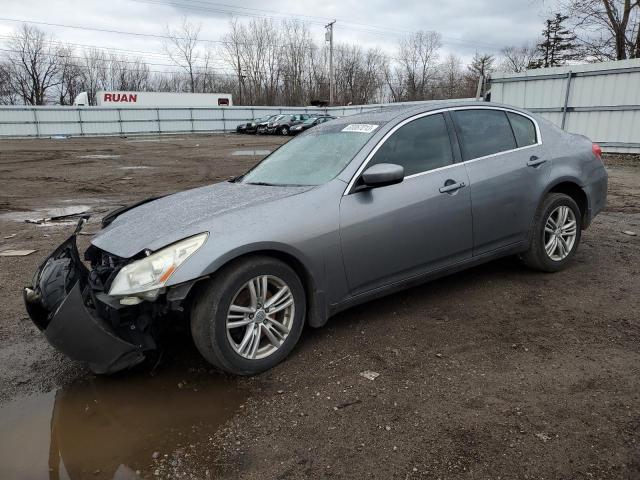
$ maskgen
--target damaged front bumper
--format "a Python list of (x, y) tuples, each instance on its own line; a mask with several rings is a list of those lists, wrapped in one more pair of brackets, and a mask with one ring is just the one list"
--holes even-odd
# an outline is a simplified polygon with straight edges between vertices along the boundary
[(38, 268), (30, 285), (24, 289), (24, 300), (29, 316), (46, 337), (49, 343), (72, 359), (88, 363), (92, 371), (98, 374), (109, 374), (135, 366), (145, 360), (145, 353), (156, 348), (153, 332), (154, 305), (123, 306), (115, 299), (105, 294), (104, 287), (93, 270), (89, 270), (80, 259), (75, 237), (87, 219), (81, 219), (75, 232), (52, 253)]

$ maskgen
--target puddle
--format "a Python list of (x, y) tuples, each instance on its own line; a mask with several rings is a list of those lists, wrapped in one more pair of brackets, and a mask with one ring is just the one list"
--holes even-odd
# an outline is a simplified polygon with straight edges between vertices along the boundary
[(120, 154), (88, 154), (90, 155), (85, 155), (79, 156), (76, 158), (87, 159), (115, 159), (120, 158)]
[(151, 377), (148, 373), (132, 374), (121, 377), (100, 377), (82, 381), (60, 390), (17, 400), (0, 407), (0, 478), (57, 479), (125, 479), (153, 477), (153, 456), (156, 451), (162, 457), (180, 449), (188, 450), (191, 445), (206, 441), (235, 411), (244, 400), (244, 396), (237, 388), (234, 382), (212, 374), (202, 373), (163, 372)]
[(264, 156), (269, 154), (272, 152), (269, 150), (237, 150), (233, 152), (232, 151), (232, 156)]

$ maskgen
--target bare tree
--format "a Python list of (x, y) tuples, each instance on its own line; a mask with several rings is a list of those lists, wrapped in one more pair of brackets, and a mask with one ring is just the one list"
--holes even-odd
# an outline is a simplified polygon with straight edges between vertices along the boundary
[(47, 38), (44, 32), (33, 26), (23, 24), (17, 32), (10, 36), (6, 63), (8, 71), (9, 86), (18, 93), (25, 104), (36, 105), (45, 105), (49, 91), (59, 83), (59, 77), (61, 58), (58, 49), (51, 40)]
[(629, 58), (640, 58), (640, 0), (563, 0), (561, 4), (565, 13), (572, 21), (574, 29), (581, 44), (591, 58), (595, 60), (621, 60)]
[(307, 73), (308, 80), (309, 100), (326, 100), (328, 103), (329, 95), (329, 85), (328, 58), (328, 49), (324, 41), (321, 47), (312, 44), (309, 53), (309, 69)]
[(440, 33), (420, 31), (409, 35), (400, 41), (396, 68), (390, 83), (403, 84), (401, 88), (396, 85), (396, 91), (400, 88), (405, 92), (402, 99), (407, 100), (420, 100), (430, 98), (430, 85), (436, 76), (436, 64), (442, 43)]
[(521, 73), (531, 66), (531, 64), (535, 61), (537, 52), (536, 47), (526, 44), (519, 47), (513, 46), (504, 47), (501, 51), (501, 55), (502, 59), (498, 68), (500, 71), (515, 73)]
[(76, 97), (82, 90), (82, 69), (74, 55), (74, 50), (69, 46), (59, 48), (60, 61), (59, 82), (57, 86), (58, 98), (57, 102), (61, 105), (71, 105)]
[(189, 81), (189, 90), (194, 94), (197, 90), (197, 65), (201, 54), (198, 48), (199, 35), (201, 30), (201, 25), (196, 25), (189, 22), (186, 17), (182, 19), (181, 27), (174, 30), (167, 26), (167, 34), (168, 40), (164, 45), (165, 50), (172, 62), (185, 71)]
[(233, 70), (237, 78), (237, 88), (233, 89), (236, 100), (236, 104), (241, 105), (244, 103), (243, 92), (243, 85), (245, 76), (243, 73), (243, 66), (244, 62), (243, 53), (243, 36), (244, 32), (236, 18), (232, 18), (230, 22), (230, 31), (223, 36), (223, 42), (221, 52), (223, 57)]
[(312, 43), (310, 31), (305, 24), (297, 20), (283, 20), (281, 25), (282, 29), (282, 50), (280, 63), (284, 80), (283, 87), (283, 99), (285, 103), (292, 105), (303, 105), (308, 103), (305, 73), (309, 67), (309, 54)]
[(89, 101), (92, 105), (95, 105), (96, 95), (98, 90), (105, 88), (108, 64), (108, 57), (103, 51), (96, 49), (84, 50), (80, 63), (82, 71), (82, 89), (88, 93)]
[(13, 89), (10, 80), (10, 66), (6, 63), (0, 63), (0, 105), (14, 105), (19, 103), (19, 97)]
[[(325, 42), (315, 43), (306, 24), (291, 20), (277, 21), (266, 18), (257, 18), (244, 23), (232, 19), (230, 32), (224, 36), (220, 53), (202, 48), (198, 40), (200, 29), (184, 19), (179, 30), (172, 31), (165, 48), (180, 71), (152, 72), (143, 58), (110, 54), (98, 48), (80, 50), (76, 54), (72, 48), (44, 39), (42, 34), (32, 35), (33, 30), (25, 27), (18, 33), (37, 46), (38, 58), (49, 59), (55, 68), (48, 73), (46, 87), (32, 94), (13, 85), (26, 84), (31, 77), (15, 75), (15, 69), (22, 64), (6, 55), (0, 61), (0, 103), (53, 101), (62, 104), (70, 104), (78, 93), (86, 91), (93, 105), (98, 90), (141, 90), (205, 92), (226, 91), (236, 95), (236, 102), (249, 105), (303, 105), (315, 100), (326, 100), (328, 96), (328, 52)], [(344, 104), (361, 104), (391, 99), (396, 101), (459, 96), (463, 86), (460, 60), (451, 55), (441, 66), (437, 61), (441, 38), (435, 32), (418, 32), (402, 40), (393, 59), (378, 49), (365, 49), (356, 45), (338, 45), (335, 49), (335, 71), (338, 102)], [(232, 70), (228, 73), (217, 73), (216, 59), (221, 57)], [(12, 49), (18, 52), (34, 50), (30, 48)], [(59, 44), (54, 50), (43, 50), (54, 44)], [(10, 92), (18, 92), (18, 99)]]
[(441, 74), (439, 84), (439, 97), (447, 99), (460, 98), (464, 91), (464, 74), (462, 68), (462, 63), (460, 59), (453, 54), (449, 54), (440, 68)]
[(115, 90), (143, 91), (148, 89), (150, 73), (149, 68), (142, 58), (138, 57), (133, 58), (124, 56), (119, 56), (111, 54), (105, 66), (106, 73), (102, 87), (105, 88)]

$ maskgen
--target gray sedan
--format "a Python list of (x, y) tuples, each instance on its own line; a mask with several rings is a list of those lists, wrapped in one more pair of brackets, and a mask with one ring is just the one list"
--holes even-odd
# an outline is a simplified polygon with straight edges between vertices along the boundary
[(334, 120), (308, 131), (276, 150), (250, 171), (236, 179), (147, 201), (109, 214), (85, 254), (90, 267), (80, 260), (74, 234), (46, 259), (23, 294), (31, 317), (52, 344), (74, 359), (87, 362), (96, 373), (110, 373), (140, 364), (159, 348), (160, 334), (177, 312), (189, 323), (195, 344), (205, 358), (220, 369), (237, 374), (254, 374), (276, 365), (292, 351), (305, 325), (320, 327), (336, 312), (406, 287), (506, 255), (519, 255), (526, 265), (542, 272), (555, 272), (567, 266), (577, 250), (582, 232), (606, 205), (607, 179), (599, 147), (584, 137), (563, 132), (548, 121), (522, 110), (488, 103), (463, 102), (388, 109)]

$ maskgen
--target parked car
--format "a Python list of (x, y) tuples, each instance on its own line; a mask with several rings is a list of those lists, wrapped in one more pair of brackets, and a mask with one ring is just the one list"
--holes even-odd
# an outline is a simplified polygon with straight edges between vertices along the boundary
[(326, 115), (319, 116), (314, 116), (309, 118), (301, 123), (294, 125), (288, 130), (291, 135), (295, 135), (307, 130), (315, 126), (336, 118), (332, 116)]
[(285, 135), (283, 136), (289, 135), (290, 129), (293, 126), (301, 123), (311, 117), (309, 114), (285, 114), (269, 122), (267, 128), (267, 133)]
[(262, 117), (256, 118), (249, 122), (240, 124), (236, 128), (236, 133), (245, 133), (252, 134), (257, 133), (258, 124), (267, 123), (279, 115), (267, 115)]
[(282, 114), (278, 114), (270, 117), (268, 120), (258, 123), (256, 129), (256, 133), (259, 134), (266, 134), (270, 123), (276, 122), (280, 119), (285, 117), (286, 116)]
[(564, 132), (550, 122), (524, 110), (489, 103), (451, 102), (401, 109), (389, 109), (337, 119), (315, 127), (280, 147), (241, 177), (143, 202), (108, 214), (84, 255), (90, 266), (81, 261), (74, 233), (46, 259), (23, 294), (29, 315), (52, 344), (72, 358), (88, 362), (95, 373), (109, 373), (135, 366), (157, 348), (160, 332), (170, 321), (169, 312), (184, 312), (198, 351), (217, 368), (237, 374), (254, 374), (277, 365), (292, 351), (305, 325), (319, 327), (339, 311), (406, 287), (506, 255), (519, 255), (526, 265), (542, 272), (555, 272), (568, 266), (576, 252), (583, 232), (606, 204), (607, 178), (599, 147), (585, 137)]

